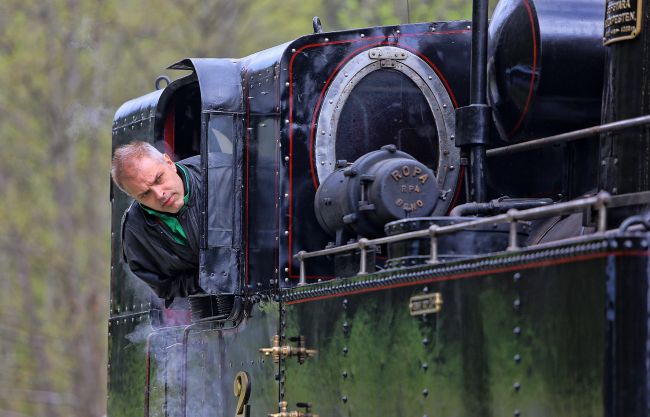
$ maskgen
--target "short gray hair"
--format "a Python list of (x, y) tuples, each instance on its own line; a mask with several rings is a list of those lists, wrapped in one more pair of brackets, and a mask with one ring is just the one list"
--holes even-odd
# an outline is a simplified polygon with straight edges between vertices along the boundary
[(123, 185), (123, 181), (127, 178), (130, 171), (136, 162), (140, 160), (145, 156), (164, 163), (164, 155), (149, 143), (142, 141), (134, 141), (119, 147), (114, 151), (112, 161), (111, 172), (111, 176), (114, 182), (122, 191), (126, 192)]

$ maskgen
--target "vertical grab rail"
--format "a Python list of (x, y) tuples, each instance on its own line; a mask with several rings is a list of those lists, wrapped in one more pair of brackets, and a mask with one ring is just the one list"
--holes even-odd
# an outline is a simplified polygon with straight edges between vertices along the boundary
[(428, 228), (430, 239), (430, 260), (427, 262), (430, 264), (434, 264), (438, 263), (437, 250), (437, 238), (436, 234), (439, 227), (437, 225), (433, 225)]
[(367, 248), (369, 240), (366, 238), (362, 238), (358, 240), (358, 245), (360, 249), (360, 266), (359, 271), (357, 275), (366, 275), (367, 273)]
[(517, 218), (518, 210), (514, 209), (510, 209), (507, 213), (507, 217), (509, 224), (509, 244), (507, 248), (508, 251), (514, 251), (519, 249), (517, 239), (517, 224), (518, 226)]

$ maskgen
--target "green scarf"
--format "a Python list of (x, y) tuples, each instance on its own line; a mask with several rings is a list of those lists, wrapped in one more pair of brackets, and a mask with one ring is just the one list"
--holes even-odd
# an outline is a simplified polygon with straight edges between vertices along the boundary
[(184, 197), (184, 204), (178, 213), (166, 213), (154, 210), (140, 204), (143, 210), (159, 219), (162, 223), (166, 225), (176, 243), (187, 245), (188, 241), (187, 236), (180, 223), (177, 216), (184, 210), (190, 196), (190, 186), (188, 178), (189, 175), (185, 167), (177, 163), (176, 166), (183, 172), (186, 191)]

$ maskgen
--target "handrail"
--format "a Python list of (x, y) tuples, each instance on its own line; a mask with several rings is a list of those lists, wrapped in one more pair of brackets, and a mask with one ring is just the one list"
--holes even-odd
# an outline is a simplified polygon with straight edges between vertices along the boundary
[(650, 124), (650, 115), (643, 116), (632, 118), (586, 128), (543, 138), (525, 141), (515, 144), (487, 150), (486, 154), (488, 158), (498, 156), (510, 154), (539, 148), (553, 144), (572, 141), (592, 136), (603, 133), (612, 132), (638, 126)]
[(517, 221), (531, 220), (552, 215), (560, 215), (578, 211), (588, 207), (594, 207), (598, 212), (596, 232), (601, 233), (606, 231), (606, 207), (610, 200), (610, 194), (601, 190), (597, 195), (578, 199), (562, 203), (523, 210), (511, 209), (507, 213), (446, 226), (433, 225), (426, 229), (373, 239), (360, 238), (358, 242), (311, 252), (301, 251), (293, 256), (300, 261), (300, 279), (298, 285), (306, 285), (305, 259), (335, 254), (360, 249), (360, 266), (358, 275), (367, 274), (367, 254), (368, 248), (377, 245), (397, 242), (410, 239), (429, 237), (431, 241), (430, 259), (426, 263), (433, 264), (438, 263), (437, 242), (437, 237), (441, 235), (466, 230), (471, 227), (497, 223), (510, 223), (508, 252), (519, 249), (517, 242)]

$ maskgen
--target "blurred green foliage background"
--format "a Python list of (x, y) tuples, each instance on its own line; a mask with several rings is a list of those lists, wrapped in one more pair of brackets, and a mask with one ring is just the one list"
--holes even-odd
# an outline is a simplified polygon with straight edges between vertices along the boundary
[(1, 0), (0, 9), (0, 237), (0, 416), (97, 417), (105, 415), (106, 393), (106, 351), (110, 263), (109, 175), (112, 115), (122, 102), (155, 89), (153, 82), (157, 75), (179, 76), (163, 68), (186, 57), (241, 57), (312, 32), (312, 16), (320, 16), (325, 31), (376, 25), (471, 18), (471, 0), (219, 0), (132, 1), (122, 0)]

